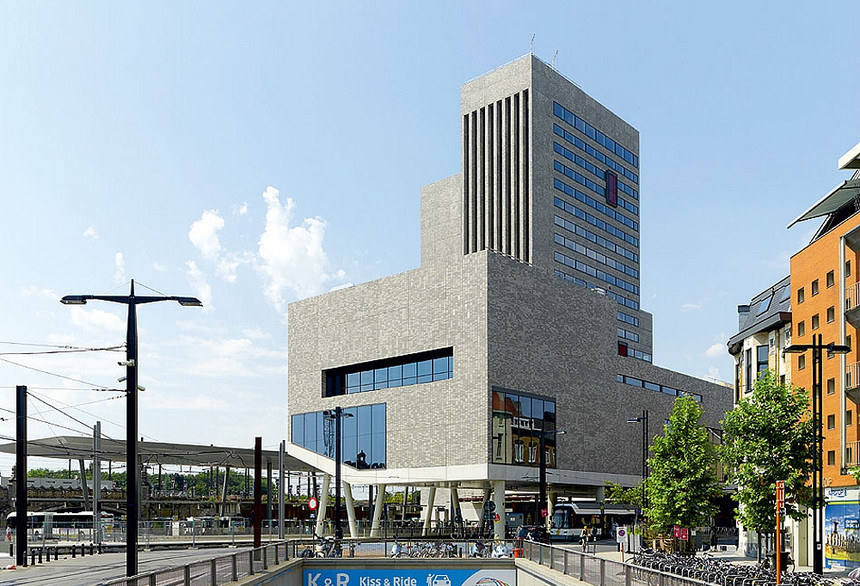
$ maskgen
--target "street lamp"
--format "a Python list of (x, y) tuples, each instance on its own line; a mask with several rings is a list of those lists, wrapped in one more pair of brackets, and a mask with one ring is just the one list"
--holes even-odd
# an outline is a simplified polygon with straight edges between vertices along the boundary
[(641, 417), (627, 418), (627, 423), (642, 423), (642, 461), (641, 465), (642, 487), (642, 506), (643, 512), (647, 505), (646, 481), (648, 477), (648, 469), (647, 462), (648, 446), (649, 410), (643, 410)]
[(103, 295), (66, 295), (59, 301), (66, 305), (84, 305), (90, 300), (100, 300), (128, 305), (127, 334), (126, 346), (127, 350), (126, 360), (118, 363), (126, 367), (127, 423), (127, 437), (126, 441), (127, 457), (127, 576), (135, 576), (138, 572), (138, 556), (139, 480), (137, 456), (138, 426), (138, 354), (136, 305), (162, 301), (177, 301), (180, 305), (202, 307), (201, 301), (193, 297), (165, 296), (136, 296), (134, 292), (134, 281), (132, 279), (129, 296)]
[[(546, 477), (547, 471), (545, 439), (547, 435), (553, 434), (558, 435), (567, 433), (562, 430), (533, 430), (539, 436), (539, 492), (535, 515), (535, 525), (539, 525), (539, 520), (542, 519), (542, 508), (547, 506), (547, 482)], [(543, 524), (546, 525), (546, 519), (543, 519)], [(549, 517), (549, 510), (547, 515)]]
[[(335, 526), (335, 537), (338, 541), (343, 538), (343, 533), (340, 522), (341, 516), (341, 482), (342, 438), (341, 419), (347, 417), (353, 417), (353, 413), (345, 413), (339, 405), (333, 410), (325, 410), (323, 413), (324, 417), (334, 420), (335, 424), (335, 512), (334, 516)], [(406, 504), (404, 501), (404, 508)]]
[(850, 346), (831, 343), (824, 345), (821, 334), (813, 334), (812, 338), (813, 344), (791, 344), (782, 351), (786, 353), (802, 353), (812, 349), (812, 407), (814, 432), (813, 453), (813, 476), (812, 480), (813, 502), (813, 572), (820, 575), (823, 571), (823, 533), (824, 529), (823, 512), (824, 503), (823, 480), (822, 443), (823, 438), (822, 423), (822, 381), (823, 377), (822, 364), (822, 353), (825, 349), (829, 356), (835, 354), (845, 354), (851, 351)]

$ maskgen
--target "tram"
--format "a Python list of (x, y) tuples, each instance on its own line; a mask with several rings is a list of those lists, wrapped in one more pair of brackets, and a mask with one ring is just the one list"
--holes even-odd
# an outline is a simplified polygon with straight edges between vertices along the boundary
[(581, 538), (584, 526), (588, 526), (593, 539), (603, 539), (613, 537), (615, 528), (621, 525), (632, 524), (635, 516), (635, 509), (626, 506), (603, 504), (595, 502), (572, 502), (557, 504), (553, 509), (552, 523), (550, 531), (551, 538), (558, 541), (569, 540), (577, 540)]
[[(27, 513), (27, 528), (36, 537), (45, 539), (74, 538), (83, 532), (93, 532), (94, 516), (93, 511), (70, 512), (41, 511)], [(113, 530), (114, 516), (105, 512), (101, 512), (101, 529), (103, 534), (109, 533)], [(14, 533), (17, 527), (17, 512), (11, 512), (6, 518), (6, 528)]]

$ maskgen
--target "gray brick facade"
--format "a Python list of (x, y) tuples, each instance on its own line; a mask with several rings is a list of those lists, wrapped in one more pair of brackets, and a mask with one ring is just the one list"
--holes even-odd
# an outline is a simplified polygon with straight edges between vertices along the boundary
[[(553, 129), (553, 102), (557, 100), (637, 154), (640, 140), (636, 130), (547, 65), (529, 55), (466, 84), (462, 92), (464, 172), (424, 187), (421, 192), (421, 268), (290, 304), (289, 313), (288, 403), (290, 415), (380, 403), (386, 404), (386, 473), (390, 482), (435, 478), (438, 484), (488, 489), (493, 481), (504, 481), (509, 488), (534, 489), (535, 466), (494, 463), (492, 390), (496, 389), (555, 400), (557, 423), (557, 465), (551, 481), (555, 493), (581, 494), (614, 481), (629, 485), (637, 482), (641, 467), (641, 428), (625, 421), (649, 409), (652, 434), (659, 433), (675, 399), (668, 394), (619, 382), (619, 374), (700, 396), (707, 425), (715, 428), (732, 402), (731, 389), (657, 367), (649, 362), (619, 355), (619, 309), (636, 316), (639, 341), (630, 346), (651, 354), (652, 315), (623, 306), (623, 298), (638, 301), (639, 296), (608, 284), (581, 286), (557, 276), (555, 229)], [(329, 370), (453, 347), (453, 376), (447, 380), (326, 397), (325, 373)], [(594, 249), (594, 240), (574, 234), (570, 237)], [(602, 221), (619, 229), (627, 227), (607, 216)]]

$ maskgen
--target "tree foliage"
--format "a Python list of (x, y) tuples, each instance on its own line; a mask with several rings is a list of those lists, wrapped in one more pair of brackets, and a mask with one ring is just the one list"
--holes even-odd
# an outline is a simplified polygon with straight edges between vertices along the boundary
[(736, 408), (726, 414), (723, 423), (724, 434), (721, 453), (723, 460), (730, 470), (730, 478), (739, 485), (734, 497), (742, 506), (738, 512), (738, 519), (745, 528), (763, 533), (773, 532), (776, 522), (776, 481), (785, 480), (786, 515), (798, 520), (804, 517), (797, 505), (808, 506), (812, 504), (812, 493), (806, 483), (811, 474), (814, 436), (815, 432), (809, 409), (809, 398), (805, 390), (779, 382), (773, 372), (767, 371), (755, 382), (751, 395), (740, 401)]
[(648, 504), (645, 511), (653, 526), (666, 528), (670, 526), (695, 527), (704, 525), (716, 511), (715, 498), (721, 494), (720, 485), (716, 475), (717, 451), (710, 439), (708, 430), (700, 424), (703, 411), (699, 404), (690, 397), (679, 397), (675, 401), (668, 424), (664, 426), (664, 435), (655, 437), (650, 449), (652, 454), (648, 461), (651, 472), (646, 485)]
[(643, 503), (643, 490), (641, 481), (638, 485), (626, 488), (617, 483), (607, 483), (605, 490), (605, 500), (614, 504), (620, 504), (635, 505), (641, 507)]

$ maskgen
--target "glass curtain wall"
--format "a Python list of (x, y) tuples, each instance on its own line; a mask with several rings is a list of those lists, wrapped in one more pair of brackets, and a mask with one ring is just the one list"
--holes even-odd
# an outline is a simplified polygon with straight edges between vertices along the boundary
[(548, 398), (527, 395), (510, 391), (492, 390), (492, 397), (492, 461), (496, 463), (538, 467), (539, 463), (539, 454), (540, 436), (543, 435), (546, 452), (546, 466), (552, 468), (556, 467), (556, 434), (551, 432), (556, 431), (556, 408), (555, 401)]

